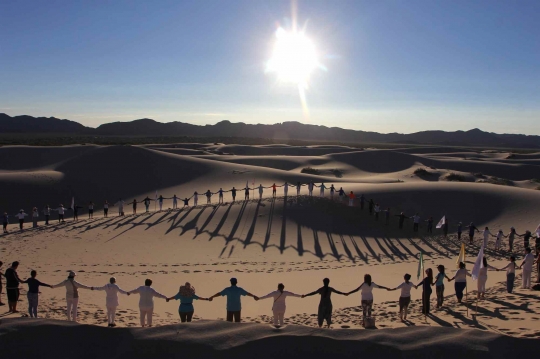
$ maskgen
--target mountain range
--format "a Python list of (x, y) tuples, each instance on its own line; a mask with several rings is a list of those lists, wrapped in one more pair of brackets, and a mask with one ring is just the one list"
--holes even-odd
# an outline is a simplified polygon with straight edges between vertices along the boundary
[(233, 123), (229, 121), (222, 121), (212, 125), (196, 125), (180, 122), (174, 122), (164, 123), (145, 118), (127, 122), (115, 122), (103, 124), (96, 128), (87, 127), (77, 122), (53, 117), (11, 116), (0, 112), (0, 134), (40, 134), (73, 135), (114, 136), (144, 137), (148, 136), (179, 137), (183, 136), (196, 137), (228, 137), (265, 138), (289, 140), (323, 141), (351, 143), (394, 143), (428, 145), (483, 146), (518, 148), (540, 148), (540, 136), (516, 134), (499, 134), (487, 132), (477, 129), (450, 132), (442, 131), (425, 131), (408, 134), (391, 133), (387, 134), (307, 124), (296, 122), (286, 122), (267, 125), (257, 124)]

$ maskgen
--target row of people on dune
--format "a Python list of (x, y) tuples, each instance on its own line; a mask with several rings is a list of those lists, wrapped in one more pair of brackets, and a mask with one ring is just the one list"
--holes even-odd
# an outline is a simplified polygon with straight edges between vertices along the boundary
[[(9, 312), (16, 313), (20, 294), (19, 284), (28, 284), (27, 296), (29, 317), (38, 317), (39, 287), (66, 288), (67, 319), (76, 323), (79, 299), (79, 289), (106, 291), (107, 326), (114, 327), (117, 307), (119, 306), (118, 293), (126, 295), (136, 294), (140, 296), (139, 302), (140, 322), (142, 327), (151, 326), (154, 308), (154, 298), (161, 298), (167, 301), (180, 300), (179, 313), (181, 322), (191, 322), (194, 314), (193, 300), (205, 300), (210, 301), (221, 296), (226, 296), (226, 321), (241, 322), (241, 296), (250, 296), (256, 300), (273, 299), (272, 309), (274, 325), (283, 326), (286, 307), (286, 297), (304, 298), (315, 295), (320, 295), (317, 319), (320, 328), (326, 320), (328, 328), (332, 322), (332, 306), (331, 293), (347, 296), (361, 291), (362, 324), (372, 317), (373, 299), (373, 289), (400, 290), (399, 305), (399, 316), (401, 321), (407, 321), (408, 308), (411, 302), (411, 290), (422, 287), (422, 314), (429, 315), (431, 308), (430, 300), (434, 285), (436, 294), (436, 309), (442, 308), (444, 303), (444, 278), (449, 282), (455, 281), (455, 293), (458, 303), (462, 303), (467, 284), (467, 276), (472, 276), (461, 261), (459, 267), (452, 278), (447, 277), (444, 265), (437, 265), (438, 273), (435, 277), (431, 268), (425, 269), (425, 277), (417, 284), (412, 284), (410, 274), (404, 274), (404, 282), (393, 288), (379, 285), (372, 281), (371, 275), (365, 274), (363, 284), (348, 292), (339, 291), (329, 286), (330, 280), (325, 277), (322, 287), (312, 292), (302, 295), (284, 290), (285, 286), (280, 283), (275, 291), (259, 297), (237, 286), (237, 278), (230, 279), (231, 286), (209, 297), (203, 297), (196, 294), (195, 287), (188, 283), (180, 287), (178, 292), (169, 298), (152, 288), (152, 279), (146, 279), (144, 285), (127, 292), (118, 286), (113, 276), (105, 286), (88, 286), (75, 280), (76, 275), (75, 271), (70, 271), (66, 280), (54, 285), (49, 285), (38, 280), (36, 271), (32, 270), (28, 279), (22, 281), (16, 273), (20, 262), (13, 262), (11, 267), (7, 269), (5, 273)], [(515, 257), (511, 256), (507, 265), (502, 268), (496, 268), (490, 265), (485, 257), (477, 279), (478, 299), (485, 298), (488, 270), (506, 271), (508, 293), (513, 293), (516, 269), (522, 269), (522, 289), (530, 289), (533, 264), (540, 265), (540, 255), (536, 259), (532, 256), (530, 248), (527, 248), (525, 257), (519, 267), (515, 261)], [(1, 283), (0, 279), (0, 302), (1, 306)], [(540, 282), (540, 276), (536, 281)]]
[[(260, 186), (253, 188), (246, 187), (242, 189), (245, 193), (245, 200), (249, 200), (249, 195), (251, 190), (258, 188), (259, 192), (259, 199), (262, 199), (264, 189), (272, 188), (272, 196), (276, 196), (277, 188), (283, 187), (284, 195), (288, 196), (288, 187), (296, 187), (298, 197), (302, 186), (308, 186), (308, 195), (312, 197), (314, 188), (320, 188), (320, 196), (325, 197), (325, 189), (330, 189), (330, 197), (333, 201), (336, 191), (340, 200), (345, 202), (348, 197), (349, 206), (354, 206), (356, 200), (362, 211), (367, 204), (370, 215), (374, 215), (376, 222), (383, 214), (388, 225), (390, 221), (391, 215), (390, 208), (383, 209), (381, 205), (372, 199), (368, 200), (363, 194), (357, 196), (351, 191), (347, 195), (342, 187), (337, 191), (333, 184), (329, 188), (323, 183), (317, 185), (312, 182), (305, 184), (298, 182), (295, 186), (286, 182), (281, 185), (274, 184), (267, 187)], [(510, 252), (514, 250), (514, 242), (517, 237), (523, 238), (523, 244), (525, 248), (530, 246), (530, 240), (533, 236), (531, 231), (527, 230), (522, 234), (517, 233), (515, 227), (511, 227), (508, 234), (504, 234), (503, 230), (499, 229), (495, 235), (486, 226), (482, 232), (485, 247), (487, 248), (489, 238), (496, 238), (494, 248), (499, 251), (502, 247), (503, 238), (508, 238), (508, 248)], [(127, 203), (121, 199), (112, 205), (105, 201), (103, 208), (104, 217), (108, 216), (109, 205), (118, 207), (119, 215), (124, 215), (124, 205), (132, 205), (134, 215), (137, 214), (137, 204), (144, 204), (146, 212), (149, 212), (151, 202), (156, 200), (159, 205), (159, 210), (162, 211), (164, 200), (172, 199), (172, 210), (178, 209), (178, 202), (180, 198), (175, 195), (171, 197), (160, 196), (155, 199), (147, 197), (139, 201), (135, 199), (131, 202)], [(412, 220), (413, 232), (418, 232), (422, 221), (427, 223), (426, 230), (428, 234), (432, 234), (434, 227), (433, 217), (423, 220), (417, 212), (411, 216), (402, 213), (394, 215), (399, 218), (398, 223), (399, 229), (403, 229), (406, 220)], [(58, 212), (58, 223), (64, 222), (66, 210), (73, 210), (73, 220), (78, 220), (78, 210), (84, 207), (75, 204), (69, 209), (60, 204), (58, 208), (52, 208), (48, 205), (44, 207), (45, 225), (49, 225), (50, 216), (53, 211)], [(476, 233), (481, 233), (472, 221), (468, 226), (464, 226), (461, 221), (457, 223), (456, 230), (458, 240), (460, 240), (464, 231), (468, 232), (469, 240), (472, 245)], [(224, 193), (231, 192), (233, 201), (236, 201), (237, 190), (234, 186), (231, 190), (220, 189), (216, 192), (207, 191), (203, 194), (207, 197), (207, 204), (211, 204), (211, 197), (215, 194), (219, 194), (219, 203), (223, 203)], [(440, 226), (445, 237), (449, 234), (450, 223), (446, 215)], [(194, 206), (198, 205), (199, 192), (195, 192), (191, 197), (183, 199), (184, 207), (189, 206), (189, 200), (194, 199)], [(17, 215), (20, 230), (24, 229), (24, 220), (27, 215), (22, 208)], [(540, 252), (540, 225), (538, 225), (535, 232), (536, 236), (534, 248)], [(39, 211), (35, 206), (32, 211), (32, 216), (34, 227), (38, 227)], [(5, 212), (3, 216), (3, 227), (4, 233), (8, 233), (7, 226), (9, 222), (9, 215)], [(93, 218), (95, 205), (92, 201), (88, 203), (88, 218)]]

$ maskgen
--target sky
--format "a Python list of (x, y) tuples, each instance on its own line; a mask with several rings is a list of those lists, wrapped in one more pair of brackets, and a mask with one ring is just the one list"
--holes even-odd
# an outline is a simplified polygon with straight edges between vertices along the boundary
[(148, 118), (163, 122), (179, 121), (203, 125), (223, 121), (254, 123), (275, 123), (291, 121), (385, 133), (408, 133), (426, 130), (466, 130), (474, 128), (500, 133), (540, 134), (540, 1), (458, 0), (449, 1), (421, 0), (364, 1), (360, 0), (297, 0), (297, 24), (314, 44), (321, 67), (312, 72), (306, 94), (309, 115), (302, 111), (297, 85), (278, 82), (276, 74), (264, 71), (273, 51), (277, 26), (291, 30), (291, 2), (282, 0), (106, 1), (20, 1), (3, 1), (0, 5), (0, 111), (12, 115), (51, 116), (70, 119), (94, 128), (103, 123)]

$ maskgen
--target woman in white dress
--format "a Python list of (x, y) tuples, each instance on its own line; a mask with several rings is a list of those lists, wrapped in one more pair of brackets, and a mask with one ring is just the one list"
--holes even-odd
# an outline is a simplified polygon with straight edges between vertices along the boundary
[(100, 287), (91, 287), (91, 290), (96, 290), (100, 291), (102, 290), (106, 292), (106, 303), (108, 322), (108, 327), (116, 327), (115, 320), (115, 316), (116, 310), (119, 304), (118, 293), (124, 294), (125, 295), (129, 295), (129, 293), (121, 289), (116, 283), (115, 277), (110, 277), (110, 283), (104, 286)]

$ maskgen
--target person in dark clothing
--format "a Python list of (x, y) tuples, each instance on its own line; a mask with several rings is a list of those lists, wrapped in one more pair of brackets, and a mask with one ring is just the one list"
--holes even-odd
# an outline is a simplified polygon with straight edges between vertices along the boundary
[(479, 233), (479, 231), (477, 227), (476, 228), (474, 224), (472, 221), (468, 227), (467, 225), (467, 227), (469, 231), (469, 236), (470, 244), (472, 244), (473, 243), (475, 231)]
[(433, 279), (433, 272), (431, 268), (429, 268), (425, 270), (426, 277), (417, 285), (418, 288), (421, 284), (423, 289), (422, 298), (422, 314), (429, 314), (430, 312), (430, 297), (432, 293), (432, 291), (431, 286), (434, 284)]
[(205, 195), (207, 198), (207, 204), (211, 204), (211, 200), (212, 192), (209, 190), (207, 190), (207, 193), (206, 191)]
[(384, 209), (385, 215), (386, 225), (388, 225), (390, 221), (390, 208), (388, 207), (385, 211)]
[(429, 217), (429, 218), (430, 219), (426, 220), (427, 224), (427, 232), (430, 233), (434, 233), (432, 232), (433, 228), (433, 217)]
[(251, 188), (248, 187), (244, 188), (245, 192), (245, 200), (249, 200), (250, 198), (250, 192), (249, 194), (250, 189)]
[(522, 237), (523, 237), (524, 243), (524, 248), (529, 248), (530, 246), (530, 238), (532, 237), (532, 233), (528, 230), (527, 229), (525, 233), (521, 235), (517, 234), (517, 236)]
[(11, 267), (7, 269), (4, 275), (6, 279), (6, 288), (8, 300), (9, 312), (17, 313), (17, 303), (20, 295), (19, 290), (19, 283), (22, 283), (22, 281), (19, 277), (16, 271), (19, 265), (18, 261), (13, 262)]
[(458, 241), (461, 241), (462, 229), (462, 222), (459, 222), (458, 224), (457, 233)]
[(318, 309), (318, 324), (321, 328), (325, 319), (328, 327), (330, 327), (331, 323), (332, 310), (331, 293), (333, 292), (342, 295), (348, 295), (344, 293), (339, 291), (338, 291), (328, 285), (330, 281), (327, 277), (323, 281), (323, 287), (322, 287), (315, 291), (301, 296), (303, 298), (317, 294), (321, 295), (320, 301)]
[(300, 194), (301, 186), (302, 186), (301, 182), (297, 182), (297, 186), (296, 184), (297, 190), (297, 196), (301, 195)]
[(338, 192), (339, 197), (341, 202), (343, 202), (346, 196), (345, 197), (345, 192), (341, 186)]
[(37, 318), (37, 311), (39, 299), (39, 286), (43, 286), (51, 288), (51, 285), (43, 283), (36, 279), (37, 273), (34, 269), (31, 272), (31, 277), (21, 283), (27, 283), (29, 288), (27, 294), (29, 309), (29, 313), (30, 317)]
[(186, 198), (182, 201), (184, 202), (184, 207), (188, 207), (189, 205), (189, 200), (190, 199)]
[(137, 213), (137, 200), (135, 199), (130, 203), (127, 204), (132, 204), (133, 211), (133, 215), (136, 215)]
[(74, 205), (72, 209), (73, 211), (73, 221), (78, 221), (78, 210), (84, 207), (76, 205), (75, 205)]
[(368, 203), (369, 207), (369, 214), (372, 215), (373, 213), (374, 205), (374, 203), (373, 199), (370, 199)]
[(224, 192), (222, 188), (221, 187), (218, 191), (219, 196), (218, 197), (218, 203), (223, 203), (223, 194)]
[(4, 234), (8, 233), (7, 226), (9, 222), (9, 217), (7, 213), (8, 212), (4, 212), (3, 217), (2, 215), (3, 228), (3, 232)]
[(237, 191), (233, 185), (233, 188), (231, 190), (233, 201), (233, 203), (236, 199), (236, 195)]
[(449, 226), (449, 222), (448, 218), (445, 218), (445, 223), (443, 225), (443, 229), (444, 237), (447, 238)]
[(149, 207), (150, 203), (152, 200), (152, 198), (151, 200), (148, 196), (141, 201), (144, 203), (145, 207), (145, 211), (148, 212), (149, 212)]
[(363, 211), (364, 207), (365, 197), (362, 195), (364, 194), (362, 194), (359, 199), (360, 199), (360, 206)]
[[(5, 277), (3, 273), (0, 272), (0, 306), (4, 306), (5, 304), (1, 301), (2, 295), (2, 277)], [(0, 260), (0, 270), (3, 264), (2, 260), (1, 262)]]
[(402, 212), (398, 215), (394, 215), (398, 217), (399, 217), (399, 229), (402, 229), (403, 228), (404, 220), (408, 218), (410, 218), (405, 215), (404, 216), (404, 212)]

